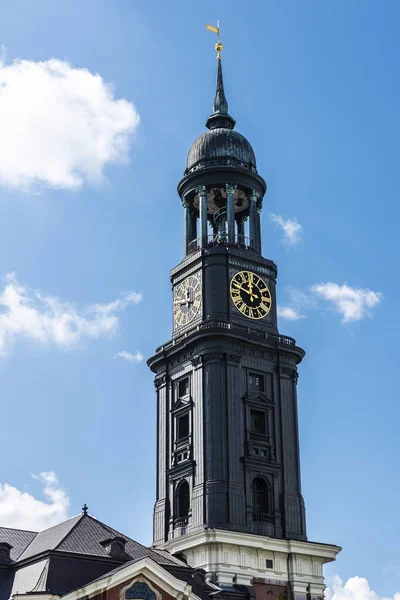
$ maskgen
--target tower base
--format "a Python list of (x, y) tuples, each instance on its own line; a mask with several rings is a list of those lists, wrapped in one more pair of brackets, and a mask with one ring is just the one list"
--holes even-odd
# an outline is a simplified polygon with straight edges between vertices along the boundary
[(323, 572), (323, 564), (334, 561), (341, 548), (335, 545), (274, 538), (214, 529), (209, 529), (169, 541), (162, 548), (173, 554), (184, 554), (189, 565), (206, 571), (208, 580), (222, 587), (231, 587), (235, 585), (252, 586), (257, 600), (265, 600), (266, 594), (281, 598), (289, 597), (293, 600), (319, 600), (324, 597), (325, 586)]

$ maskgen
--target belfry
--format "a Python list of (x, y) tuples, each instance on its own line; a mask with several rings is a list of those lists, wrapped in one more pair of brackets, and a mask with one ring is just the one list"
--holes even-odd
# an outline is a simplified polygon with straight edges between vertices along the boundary
[(276, 303), (277, 267), (273, 261), (262, 256), (260, 217), (267, 185), (258, 173), (255, 154), (248, 140), (235, 129), (236, 122), (229, 113), (224, 89), (221, 55), (222, 46), (218, 39), (216, 92), (212, 112), (206, 123), (207, 130), (196, 139), (189, 150), (186, 167), (178, 188), (184, 211), (184, 258), (171, 272), (173, 296), (173, 331), (171, 340), (160, 346), (148, 363), (155, 376), (157, 400), (157, 496), (154, 511), (154, 546), (183, 558), (193, 567), (204, 570), (210, 583), (230, 589), (239, 586), (252, 586), (258, 600), (265, 596), (267, 588), (278, 596), (290, 592), (293, 599), (310, 600), (324, 596), (323, 564), (333, 560), (340, 550), (337, 546), (307, 541), (304, 499), (301, 492), (297, 398), (297, 367), (305, 354), (292, 338), (281, 334), (278, 329)]

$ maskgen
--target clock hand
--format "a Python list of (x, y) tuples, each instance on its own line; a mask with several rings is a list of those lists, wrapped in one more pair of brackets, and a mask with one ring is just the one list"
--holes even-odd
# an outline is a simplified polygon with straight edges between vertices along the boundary
[(240, 289), (244, 291), (253, 298), (257, 299), (258, 297), (257, 295), (252, 293), (252, 291), (248, 290), (241, 285), (236, 282), (232, 282), (238, 287), (235, 289)]

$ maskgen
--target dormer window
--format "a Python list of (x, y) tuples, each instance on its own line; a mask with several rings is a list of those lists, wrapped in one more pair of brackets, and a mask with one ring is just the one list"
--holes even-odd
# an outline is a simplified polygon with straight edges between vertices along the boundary
[(7, 564), (11, 562), (11, 558), (10, 553), (13, 546), (9, 544), (6, 542), (0, 542), (0, 564)]
[(108, 539), (100, 543), (105, 547), (105, 548), (110, 557), (117, 558), (125, 558), (126, 554), (125, 547), (126, 541), (124, 538), (116, 536), (116, 537)]

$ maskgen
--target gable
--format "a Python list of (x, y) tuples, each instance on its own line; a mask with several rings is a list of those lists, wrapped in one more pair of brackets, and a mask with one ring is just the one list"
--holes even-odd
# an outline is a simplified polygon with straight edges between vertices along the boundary
[[(89, 600), (103, 600), (105, 590), (107, 590), (107, 600), (174, 600), (178, 597), (184, 600), (203, 600), (193, 593), (191, 584), (175, 576), (161, 565), (146, 557), (120, 566), (113, 571), (79, 589), (64, 596), (64, 600), (79, 600), (85, 598)], [(192, 570), (186, 566), (186, 570), (190, 572)]]
[(270, 398), (264, 393), (263, 392), (259, 392), (257, 393), (252, 395), (248, 395), (243, 398), (244, 402), (252, 404), (265, 405), (274, 405), (274, 401)]

